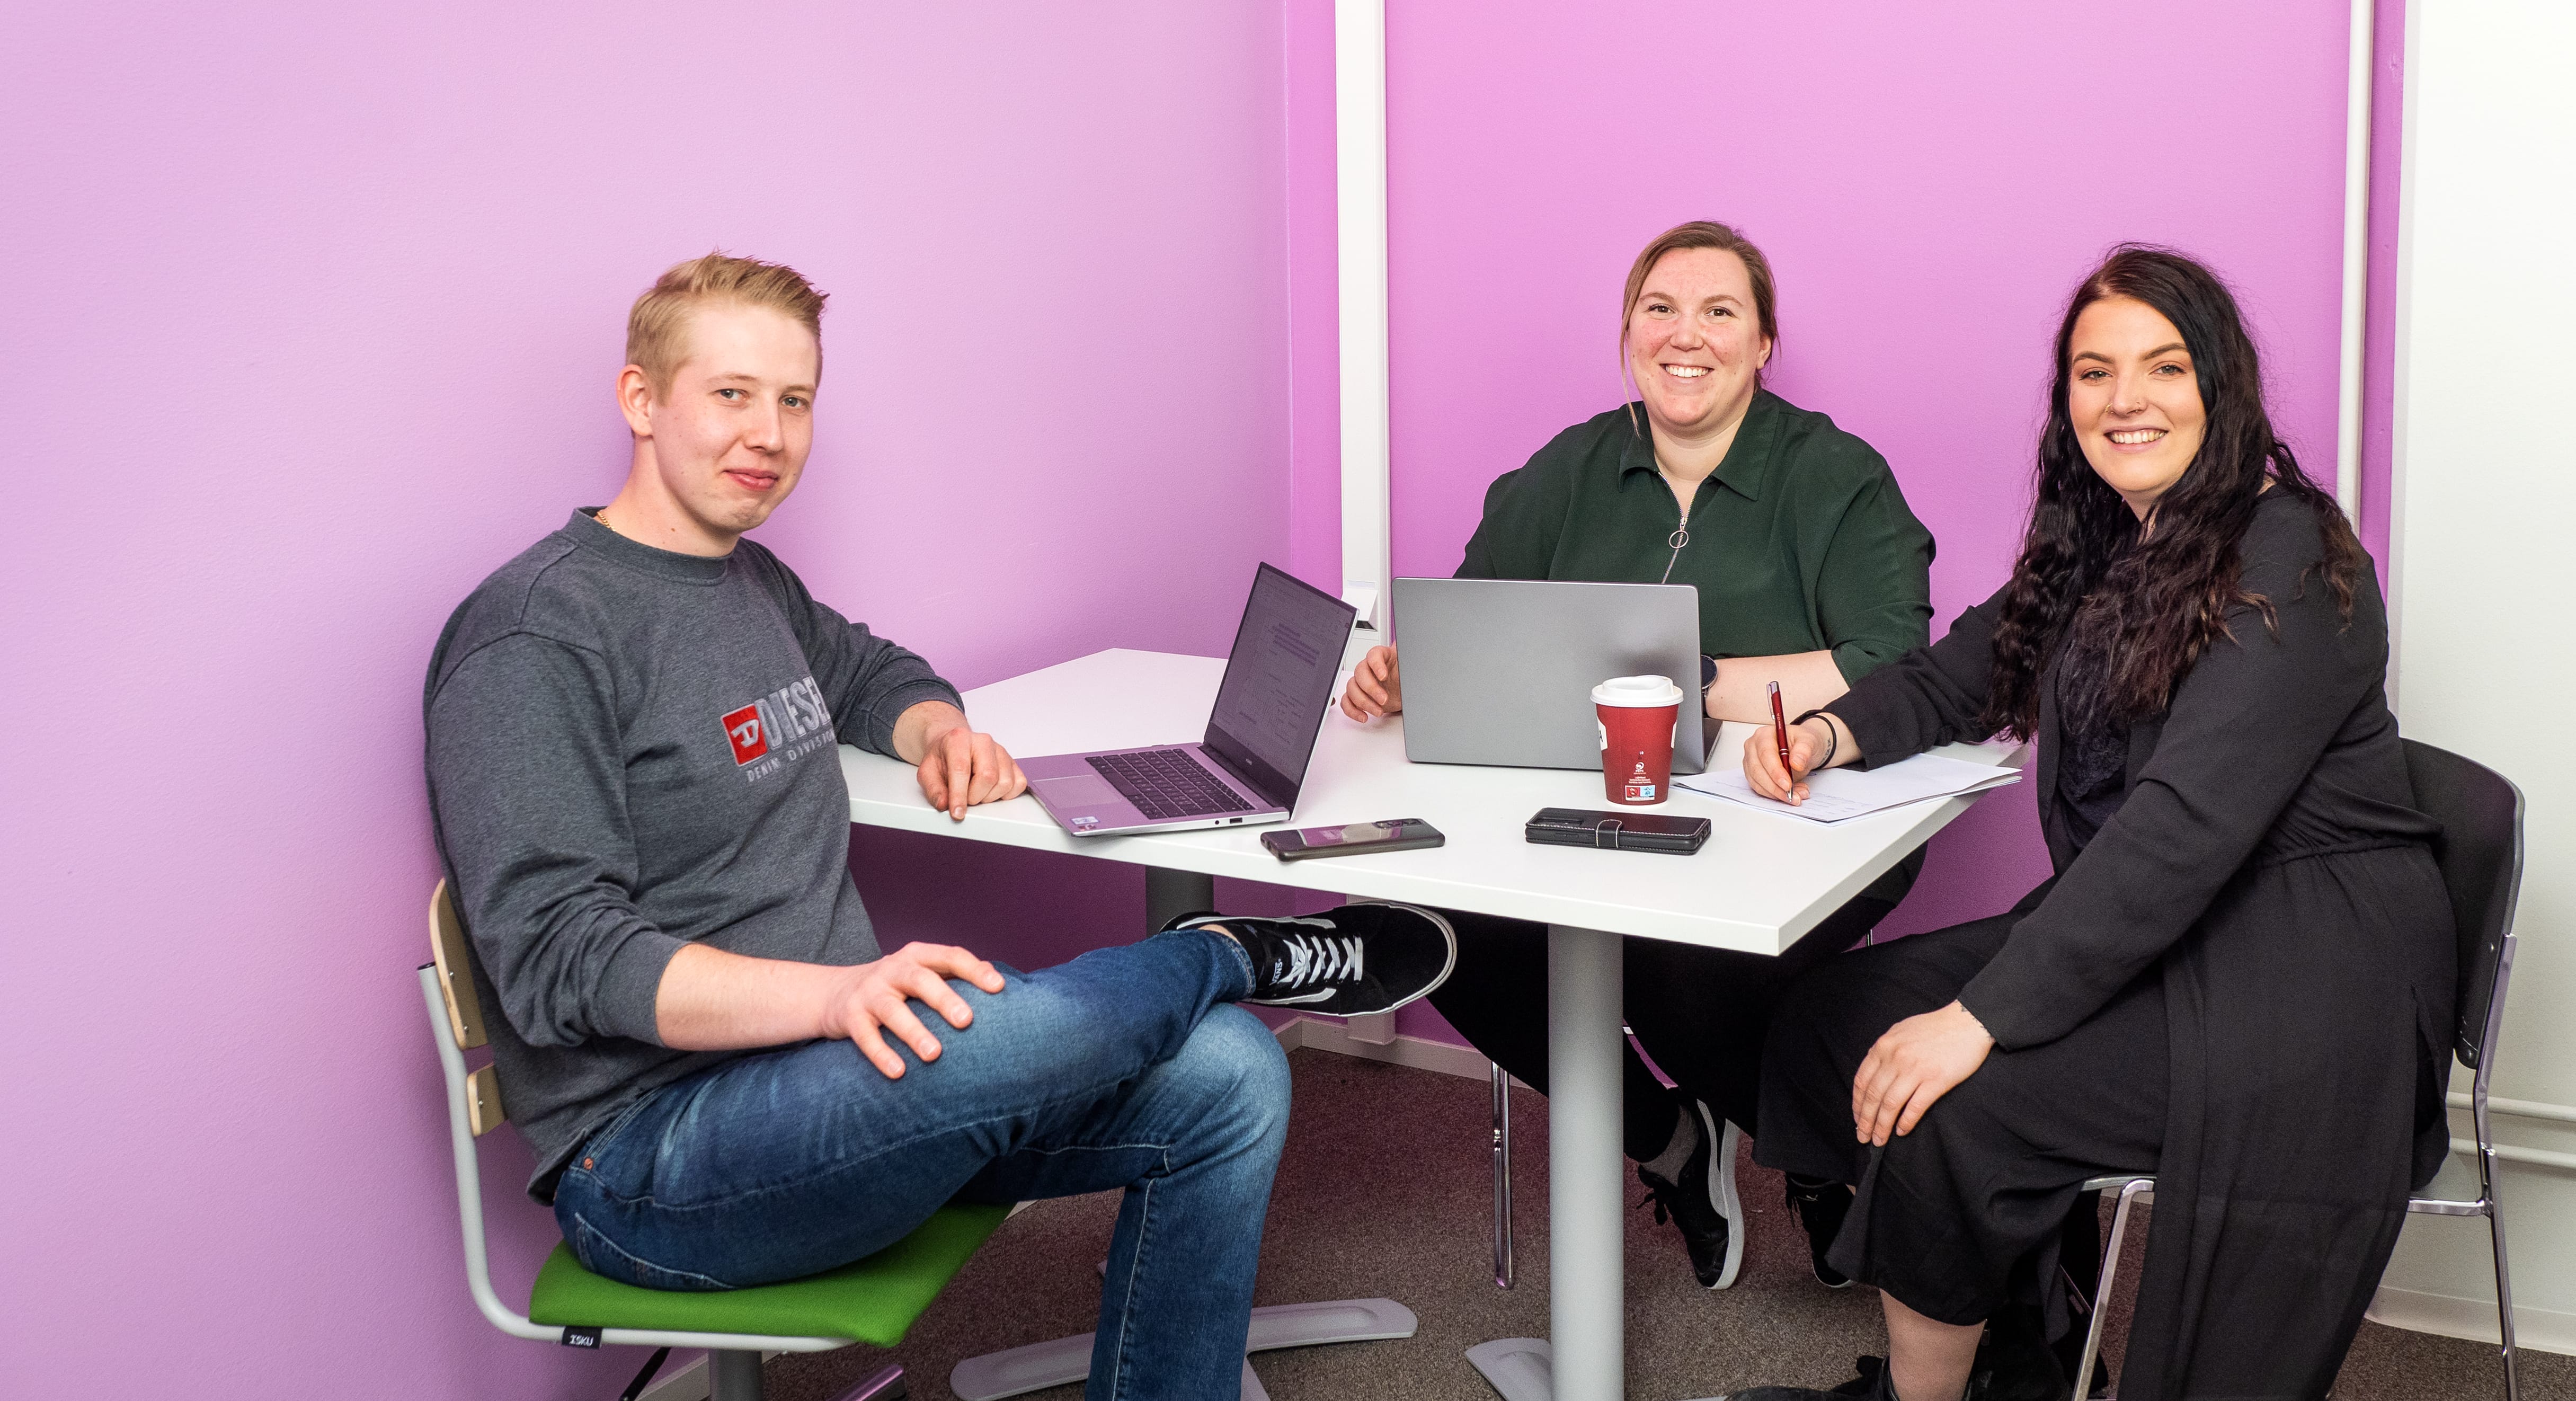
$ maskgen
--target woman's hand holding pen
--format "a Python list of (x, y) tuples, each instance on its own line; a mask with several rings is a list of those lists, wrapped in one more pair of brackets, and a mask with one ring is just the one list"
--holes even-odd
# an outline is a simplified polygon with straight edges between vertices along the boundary
[(1781, 759), (1777, 735), (1770, 724), (1759, 725), (1745, 743), (1743, 764), (1748, 785), (1759, 795), (1796, 806), (1810, 794), (1804, 779), (1818, 767), (1837, 767), (1853, 758), (1854, 747), (1848, 733), (1830, 714), (1819, 714), (1787, 728), (1789, 760), (1785, 767)]

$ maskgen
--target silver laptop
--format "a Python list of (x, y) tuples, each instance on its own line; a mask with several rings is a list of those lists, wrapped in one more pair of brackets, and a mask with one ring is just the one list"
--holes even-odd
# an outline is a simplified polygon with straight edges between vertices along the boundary
[(1393, 621), (1400, 654), (1406, 751), (1412, 761), (1593, 770), (1601, 761), (1591, 689), (1610, 677), (1654, 674), (1669, 677), (1684, 689), (1672, 765), (1676, 775), (1703, 772), (1713, 727), (1698, 704), (1699, 612), (1693, 586), (1400, 577), (1393, 584)]
[(1077, 836), (1278, 822), (1291, 815), (1326, 712), (1356, 613), (1353, 607), (1265, 563), (1257, 572), (1202, 742), (1019, 760), (1033, 795), (1066, 830)]

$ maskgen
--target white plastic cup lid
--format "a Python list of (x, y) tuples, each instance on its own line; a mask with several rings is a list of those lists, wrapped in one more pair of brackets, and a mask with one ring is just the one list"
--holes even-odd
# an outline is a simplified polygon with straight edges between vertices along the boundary
[(1678, 705), (1683, 697), (1682, 689), (1669, 678), (1659, 674), (1612, 678), (1600, 683), (1590, 694), (1597, 705), (1630, 708), (1648, 708)]

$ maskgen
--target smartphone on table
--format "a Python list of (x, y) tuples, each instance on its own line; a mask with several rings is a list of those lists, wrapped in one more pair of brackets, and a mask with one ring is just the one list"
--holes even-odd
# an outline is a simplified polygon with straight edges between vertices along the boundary
[(1390, 819), (1333, 826), (1271, 831), (1262, 834), (1261, 843), (1282, 861), (1439, 847), (1446, 841), (1442, 833), (1421, 819)]

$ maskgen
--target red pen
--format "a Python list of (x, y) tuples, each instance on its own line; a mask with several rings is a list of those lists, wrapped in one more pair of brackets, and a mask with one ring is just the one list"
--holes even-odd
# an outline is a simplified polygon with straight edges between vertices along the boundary
[(1794, 771), (1791, 764), (1791, 752), (1779, 685), (1775, 680), (1766, 685), (1775, 727), (1775, 738), (1783, 770), (1794, 780)]

